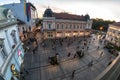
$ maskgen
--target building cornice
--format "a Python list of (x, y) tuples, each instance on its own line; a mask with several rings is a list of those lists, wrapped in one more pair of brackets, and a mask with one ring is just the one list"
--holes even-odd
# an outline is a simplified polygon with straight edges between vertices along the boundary
[(2, 29), (10, 26), (18, 23), (17, 21), (7, 21), (1, 24), (0, 25), (0, 29)]

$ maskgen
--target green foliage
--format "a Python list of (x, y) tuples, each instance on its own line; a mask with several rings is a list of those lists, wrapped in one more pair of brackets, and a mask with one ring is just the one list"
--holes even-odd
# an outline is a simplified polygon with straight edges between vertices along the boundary
[(103, 27), (102, 31), (106, 32), (108, 28), (109, 24), (111, 24), (115, 22), (115, 21), (106, 20), (95, 18), (97, 19), (91, 19), (93, 20), (92, 29), (96, 30), (100, 30), (100, 27)]
[(36, 19), (36, 27), (39, 27), (37, 26), (42, 25), (42, 19), (38, 19), (40, 18)]

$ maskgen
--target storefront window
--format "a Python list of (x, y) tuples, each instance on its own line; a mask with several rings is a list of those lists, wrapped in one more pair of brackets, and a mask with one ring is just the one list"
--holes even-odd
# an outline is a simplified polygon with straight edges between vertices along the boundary
[(23, 55), (21, 50), (18, 50), (18, 54), (20, 65), (23, 61)]

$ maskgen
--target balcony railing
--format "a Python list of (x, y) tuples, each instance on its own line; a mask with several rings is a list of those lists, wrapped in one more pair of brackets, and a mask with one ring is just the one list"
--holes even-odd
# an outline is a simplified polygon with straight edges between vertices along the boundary
[(118, 78), (120, 75), (120, 52), (119, 54), (113, 62), (100, 74), (95, 80), (118, 80)]

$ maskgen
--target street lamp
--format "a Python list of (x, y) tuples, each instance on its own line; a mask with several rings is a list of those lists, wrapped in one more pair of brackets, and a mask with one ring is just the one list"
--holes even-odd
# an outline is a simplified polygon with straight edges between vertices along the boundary
[(99, 28), (101, 32), (103, 30), (103, 26), (102, 26), (100, 27)]

